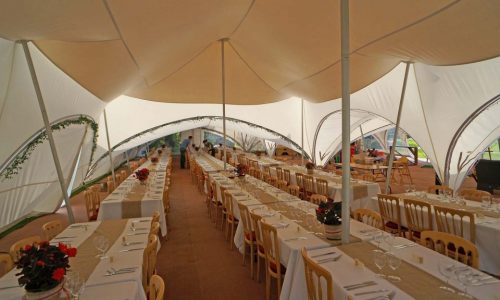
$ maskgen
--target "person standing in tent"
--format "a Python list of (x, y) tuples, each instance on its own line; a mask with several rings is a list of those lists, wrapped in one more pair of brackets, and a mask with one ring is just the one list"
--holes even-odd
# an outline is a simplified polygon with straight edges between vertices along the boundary
[(192, 136), (190, 136), (186, 139), (184, 139), (180, 145), (180, 156), (181, 154), (180, 161), (180, 165), (181, 169), (185, 169), (186, 161), (186, 151), (190, 144), (192, 140)]

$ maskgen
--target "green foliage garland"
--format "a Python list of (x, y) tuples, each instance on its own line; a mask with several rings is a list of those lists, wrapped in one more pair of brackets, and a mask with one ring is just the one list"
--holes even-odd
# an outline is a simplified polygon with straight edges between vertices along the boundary
[[(44, 130), (23, 149), (10, 163), (0, 174), (0, 178), (3, 180), (12, 178), (19, 173), (22, 168), (22, 166), (29, 158), (32, 153), (38, 145), (43, 143), (48, 137), (46, 131)], [(59, 122), (51, 126), (52, 131), (56, 131), (64, 129), (72, 125), (86, 125), (90, 126), (93, 132), (92, 148), (90, 158), (89, 166), (92, 165), (94, 153), (97, 146), (98, 128), (98, 124), (93, 120), (89, 117), (81, 115), (76, 119), (70, 119)]]

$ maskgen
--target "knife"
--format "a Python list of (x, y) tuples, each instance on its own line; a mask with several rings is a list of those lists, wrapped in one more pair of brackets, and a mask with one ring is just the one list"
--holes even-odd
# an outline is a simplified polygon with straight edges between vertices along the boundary
[(328, 255), (337, 253), (334, 251), (332, 251), (330, 252), (320, 254), (312, 255), (311, 258), (314, 258)]
[(346, 288), (347, 291), (351, 291), (357, 289), (371, 286), (376, 285), (378, 284), (375, 282), (370, 282), (372, 283), (367, 283), (363, 285), (353, 286), (355, 287)]
[(133, 248), (129, 249), (123, 249), (119, 251), (121, 252), (127, 252), (139, 250), (144, 250), (144, 248)]

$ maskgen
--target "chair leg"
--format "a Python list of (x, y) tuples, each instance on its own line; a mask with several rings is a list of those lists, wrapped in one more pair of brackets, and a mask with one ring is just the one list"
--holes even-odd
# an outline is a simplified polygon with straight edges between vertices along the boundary
[(257, 278), (257, 282), (260, 283), (260, 272), (261, 258), (258, 254), (258, 248), (257, 250), (257, 269), (256, 273)]
[(246, 264), (246, 242), (244, 242), (243, 253), (243, 266), (247, 265)]
[[(270, 298), (270, 287), (271, 289), (270, 282), (271, 284), (270, 279), (270, 275), (268, 271), (266, 271), (266, 300), (269, 300)], [(266, 267), (267, 269), (267, 266)]]
[(254, 245), (253, 241), (251, 245), (250, 243), (250, 264), (251, 278), (254, 279), (254, 270), (253, 272), (254, 266)]
[[(281, 288), (281, 275), (277, 278), (276, 279), (277, 287), (277, 291), (278, 299), (280, 298)], [(277, 266), (280, 267), (282, 266)]]

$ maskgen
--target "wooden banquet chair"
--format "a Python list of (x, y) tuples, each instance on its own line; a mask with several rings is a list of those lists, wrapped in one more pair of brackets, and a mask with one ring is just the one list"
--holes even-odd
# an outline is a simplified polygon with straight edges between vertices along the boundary
[(27, 245), (31, 245), (35, 243), (39, 243), (42, 241), (41, 240), (40, 236), (36, 235), (34, 236), (30, 236), (20, 240), (14, 243), (10, 248), (9, 253), (13, 261), (15, 262), (19, 259), (20, 253), (20, 249), (25, 247)]
[(395, 169), (398, 173), (400, 178), (400, 184), (404, 184), (405, 182), (405, 178), (409, 180), (408, 184), (413, 184), (413, 182), (410, 171), (409, 166), (409, 161), (407, 157), (403, 156), (401, 158), (396, 161), (394, 161), (394, 165)]
[(97, 208), (95, 202), (95, 197), (93, 194), (94, 192), (89, 189), (88, 189), (84, 191), (85, 205), (87, 217), (89, 221), (93, 221), (97, 220), (97, 214), (98, 216)]
[(283, 170), (281, 167), (277, 167), (275, 168), (276, 170), (277, 178), (278, 180), (282, 180), (284, 179)]
[(222, 231), (224, 230), (224, 226), (226, 219), (226, 215), (227, 211), (225, 198), (226, 196), (225, 194), (226, 188), (222, 186), (219, 187), (220, 190), (221, 202), (217, 202), (216, 210), (215, 223), (215, 227), (218, 228), (218, 224), (220, 219), (221, 225), (220, 230)]
[(328, 198), (328, 181), (324, 179), (318, 178), (317, 177), (315, 181), (316, 185), (316, 194), (324, 195), (324, 196)]
[(13, 260), (10, 254), (4, 253), (0, 253), (0, 278), (11, 270), (14, 268)]
[(476, 246), (471, 242), (465, 239), (455, 235), (443, 232), (435, 231), (423, 231), (421, 234), (421, 244), (424, 246), (451, 258), (477, 269), (479, 268), (479, 254)]
[(115, 187), (113, 180), (111, 176), (108, 176), (106, 180), (107, 191), (106, 189), (107, 194), (110, 194), (114, 191)]
[(151, 234), (155, 235), (159, 237), (160, 231), (160, 223), (158, 222), (153, 222), (151, 225), (149, 234), (151, 235)]
[(233, 240), (236, 227), (238, 225), (239, 221), (239, 220), (235, 218), (234, 214), (233, 203), (233, 198), (232, 194), (228, 191), (226, 190), (224, 193), (224, 201), (226, 210), (225, 217), (225, 223), (226, 225), (224, 231), (226, 236), (226, 240), (228, 240), (230, 245), (230, 246), (231, 251), (234, 247), (234, 243), (232, 240)]
[(471, 189), (465, 189), (459, 192), (459, 196), (461, 196), (468, 200), (476, 201), (480, 202), (483, 200), (489, 200), (491, 203), (492, 198), (492, 194), (486, 191)]
[(142, 276), (142, 283), (144, 289), (147, 295), (150, 284), (151, 278), (155, 272), (157, 257), (158, 238), (156, 235), (150, 234), (148, 239), (148, 243), (143, 253)]
[(260, 224), (262, 217), (259, 215), (249, 211), (250, 218), (252, 227), (254, 229), (255, 235), (255, 239), (257, 258), (257, 270), (256, 268), (257, 281), (260, 282), (260, 270), (261, 262), (265, 262), (266, 258), (266, 254), (264, 248), (262, 232)]
[[(320, 300), (322, 299), (333, 300), (333, 280), (330, 272), (317, 263), (308, 256), (305, 246), (301, 251), (302, 256), (304, 263), (304, 270), (305, 274), (308, 297), (309, 300)], [(326, 294), (323, 290), (323, 286), (322, 284), (323, 280), (326, 284)]]
[(283, 191), (288, 192), (288, 188), (287, 183), (285, 180), (278, 180), (277, 182), (277, 186), (279, 189)]
[(266, 299), (269, 300), (270, 298), (271, 281), (271, 277), (275, 278), (277, 282), (277, 294), (279, 298), (281, 291), (282, 280), (286, 269), (280, 264), (280, 244), (277, 233), (277, 229), (271, 225), (261, 220), (260, 222), (262, 233), (263, 239), (264, 249), (266, 256)]
[(442, 192), (446, 192), (453, 196), (453, 189), (452, 189), (445, 185), (434, 185), (429, 187), (428, 186), (427, 192), (430, 193), (434, 194)]
[(299, 187), (300, 189), (301, 199), (305, 200), (304, 182), (304, 174), (302, 173), (296, 172), (295, 175), (296, 179), (296, 183)]
[(315, 204), (318, 205), (321, 203), (319, 202), (325, 202), (329, 199), (326, 196), (318, 194), (312, 194), (310, 197), (310, 202)]
[(383, 224), (381, 215), (377, 212), (370, 209), (363, 208), (359, 208), (353, 211), (353, 218), (358, 221), (379, 229), (383, 229)]
[(291, 174), (289, 169), (283, 169), (283, 181), (284, 179), (287, 183), (287, 185), (290, 185), (291, 183)]
[(42, 225), (42, 231), (44, 235), (44, 239), (48, 241), (52, 240), (53, 238), (63, 231), (62, 224), (60, 220), (53, 220)]
[(149, 287), (149, 295), (148, 300), (164, 300), (165, 286), (164, 280), (160, 276), (155, 274), (151, 276)]
[(152, 215), (151, 225), (152, 224), (155, 222), (160, 222), (160, 213), (158, 211), (154, 211)]
[(388, 195), (384, 194), (377, 194), (378, 201), (379, 211), (382, 218), (382, 229), (391, 233), (400, 235), (401, 237), (404, 230), (401, 225), (401, 214), (400, 201), (398, 197)]
[(289, 185), (288, 187), (288, 191), (290, 194), (299, 198), (301, 198), (300, 189), (301, 188), (297, 185)]
[(314, 179), (312, 176), (308, 175), (303, 175), (304, 194), (305, 200), (309, 201), (311, 196), (311, 195), (315, 193), (314, 188)]
[(240, 219), (243, 225), (244, 240), (243, 255), (243, 266), (246, 262), (246, 253), (247, 245), (250, 249), (250, 267), (251, 277), (253, 280), (254, 270), (254, 261), (256, 246), (256, 234), (252, 227), (252, 223), (249, 211), (247, 206), (243, 205), (242, 203), (238, 203), (240, 214)]
[(409, 234), (409, 239), (418, 242), (422, 231), (433, 231), (432, 213), (432, 209), (430, 204), (426, 202), (417, 200), (403, 198), (403, 203), (404, 207), (407, 226)]
[(444, 232), (466, 238), (465, 233), (466, 233), (467, 223), (468, 225), (468, 239), (473, 243), (475, 243), (475, 237), (476, 233), (475, 224), (475, 217), (473, 212), (456, 209), (435, 205), (434, 206), (435, 218), (437, 229), (437, 231)]

